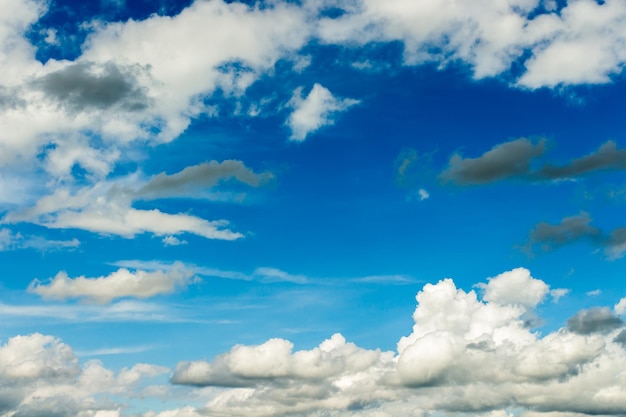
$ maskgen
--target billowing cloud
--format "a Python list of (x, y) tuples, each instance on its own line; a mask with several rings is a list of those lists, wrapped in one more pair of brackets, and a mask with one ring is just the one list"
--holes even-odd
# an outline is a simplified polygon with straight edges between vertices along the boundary
[(116, 373), (106, 368), (98, 361), (89, 361), (81, 366), (71, 347), (56, 338), (38, 333), (13, 337), (0, 346), (0, 411), (1, 415), (27, 417), (42, 416), (119, 417), (122, 404), (97, 398), (103, 395), (114, 395), (124, 398), (146, 379), (168, 372), (168, 368), (146, 364), (138, 364), (130, 368), (124, 368)]
[(417, 307), (413, 315), (414, 325), (411, 334), (399, 340), (396, 353), (359, 348), (337, 333), (313, 349), (294, 351), (292, 342), (276, 338), (254, 346), (239, 345), (210, 361), (179, 362), (171, 378), (174, 384), (226, 387), (220, 392), (211, 391), (206, 406), (195, 411), (212, 415), (237, 416), (320, 415), (351, 416), (356, 412), (364, 416), (421, 415), (436, 412), (468, 413), (489, 416), (507, 409), (523, 412), (557, 413), (561, 415), (582, 415), (593, 414), (620, 415), (626, 405), (625, 379), (625, 357), (619, 320), (606, 308), (586, 310), (576, 314), (565, 327), (542, 335), (528, 327), (526, 318), (550, 291), (549, 285), (531, 276), (527, 270), (520, 268), (499, 275), (480, 285), (484, 294), (481, 300), (474, 291), (466, 292), (457, 288), (451, 278), (426, 286), (416, 295)]
[(350, 107), (360, 102), (357, 100), (346, 98), (337, 98), (326, 88), (316, 83), (306, 97), (302, 99), (302, 87), (296, 90), (290, 103), (294, 109), (286, 123), (292, 131), (291, 139), (297, 141), (304, 141), (308, 135), (324, 126), (329, 125), (334, 123), (334, 116), (339, 113), (345, 111)]
[(177, 289), (188, 285), (193, 279), (193, 272), (186, 269), (179, 263), (164, 271), (152, 271), (148, 272), (142, 270), (132, 271), (122, 268), (106, 276), (91, 278), (82, 276), (71, 279), (65, 272), (60, 272), (53, 278), (45, 282), (35, 280), (28, 286), (28, 291), (49, 299), (57, 299), (62, 300), (75, 298), (91, 300), (100, 303), (108, 303), (115, 299), (124, 297), (147, 298), (158, 295), (172, 293)]
[(524, 137), (516, 140), (497, 145), (479, 157), (475, 158), (463, 158), (459, 153), (451, 156), (448, 167), (438, 176), (443, 182), (452, 182), (462, 185), (484, 184), (508, 178), (522, 177), (528, 174), (532, 160), (542, 155), (545, 151), (545, 139), (534, 143)]

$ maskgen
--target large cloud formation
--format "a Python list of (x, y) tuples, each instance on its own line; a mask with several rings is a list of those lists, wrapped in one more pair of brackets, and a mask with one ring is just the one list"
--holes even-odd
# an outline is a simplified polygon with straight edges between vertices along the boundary
[[(506, 417), (516, 413), (529, 417), (612, 415), (620, 416), (626, 407), (626, 330), (623, 319), (624, 299), (618, 301), (614, 308), (596, 307), (579, 311), (560, 327), (544, 334), (532, 328), (536, 307), (555, 290), (522, 267), (503, 273), (477, 285), (478, 291), (463, 291), (450, 278), (426, 285), (416, 296), (417, 306), (413, 314), (414, 325), (411, 333), (398, 341), (396, 351), (364, 348), (349, 342), (340, 334), (335, 334), (312, 349), (295, 351), (292, 341), (275, 338), (258, 345), (237, 345), (210, 361), (203, 360), (179, 362), (171, 376), (172, 384), (196, 387), (192, 398), (204, 398), (207, 405), (144, 413), (144, 417), (256, 416), (368, 416), (372, 417), (423, 416), (436, 412), (489, 417)], [(46, 415), (93, 417), (117, 417), (127, 414), (122, 403), (113, 402), (100, 395), (107, 394), (122, 398), (126, 395), (167, 395), (167, 388), (160, 386), (145, 387), (139, 382), (167, 371), (164, 367), (142, 364), (113, 373), (96, 360), (81, 364), (70, 347), (54, 337), (33, 334), (9, 339), (0, 349), (0, 415), (4, 417)]]
[(515, 410), (534, 415), (621, 415), (626, 406), (626, 354), (623, 344), (624, 321), (607, 307), (580, 311), (568, 321), (566, 326), (543, 335), (528, 326), (535, 309), (551, 291), (546, 283), (531, 276), (528, 270), (519, 268), (499, 275), (478, 286), (483, 295), (457, 288), (451, 279), (425, 285), (416, 298), (418, 304), (413, 316), (415, 323), (411, 334), (399, 340), (396, 352), (364, 349), (346, 341), (342, 335), (336, 334), (313, 349), (293, 352), (293, 343), (283, 339), (273, 339), (256, 346), (238, 345), (209, 362), (203, 360), (179, 363), (171, 378), (174, 384), (225, 387), (230, 389), (213, 394), (205, 408), (196, 410), (199, 415), (253, 416), (422, 416), (435, 411), (477, 414), (503, 413), (507, 410)]

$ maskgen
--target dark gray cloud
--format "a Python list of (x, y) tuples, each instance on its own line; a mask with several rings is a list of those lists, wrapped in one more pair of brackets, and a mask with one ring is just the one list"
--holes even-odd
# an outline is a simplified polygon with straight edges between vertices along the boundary
[(626, 150), (622, 149), (617, 149), (617, 145), (613, 141), (609, 141), (601, 145), (597, 151), (581, 158), (573, 160), (569, 164), (562, 166), (545, 165), (537, 172), (537, 176), (542, 179), (559, 179), (576, 177), (594, 171), (613, 169), (626, 169)]
[(256, 187), (273, 178), (273, 174), (267, 172), (258, 174), (254, 172), (249, 168), (245, 166), (243, 162), (236, 160), (226, 160), (222, 162), (212, 161), (188, 167), (177, 173), (170, 175), (165, 173), (161, 173), (153, 177), (150, 181), (137, 191), (136, 196), (140, 198), (162, 198), (185, 195), (194, 190), (200, 188), (210, 188), (222, 181), (234, 178), (239, 181), (252, 187)]
[(563, 218), (560, 224), (550, 224), (546, 222), (538, 223), (530, 233), (528, 242), (524, 248), (530, 252), (533, 246), (538, 245), (544, 250), (549, 250), (583, 239), (599, 240), (602, 234), (601, 230), (591, 225), (592, 218), (588, 214), (584, 212), (578, 215)]
[(623, 321), (618, 317), (607, 307), (596, 307), (585, 310), (581, 310), (567, 321), (567, 328), (572, 332), (583, 335), (600, 332), (607, 332), (623, 326)]
[(542, 250), (547, 251), (582, 240), (586, 240), (590, 241), (604, 251), (606, 258), (610, 260), (614, 260), (622, 257), (626, 251), (626, 227), (622, 227), (614, 229), (610, 232), (606, 232), (590, 224), (592, 219), (586, 212), (577, 215), (563, 218), (559, 224), (552, 224), (545, 222), (538, 223), (530, 233), (527, 243), (520, 248), (525, 252), (531, 254), (534, 247), (539, 246)]
[(438, 177), (444, 182), (451, 182), (461, 185), (472, 185), (485, 184), (509, 178), (517, 178), (529, 181), (541, 181), (574, 178), (592, 172), (604, 170), (626, 170), (626, 149), (618, 149), (615, 142), (609, 141), (600, 146), (599, 150), (561, 166), (546, 164), (534, 171), (531, 166), (532, 160), (543, 155), (545, 151), (545, 139), (534, 144), (526, 138), (522, 138), (494, 146), (491, 150), (476, 158), (463, 158), (460, 154), (455, 154), (451, 157), (447, 168)]
[(150, 105), (144, 89), (138, 86), (135, 74), (137, 70), (133, 68), (123, 68), (111, 63), (100, 65), (89, 63), (76, 63), (68, 66), (55, 72), (48, 74), (34, 82), (34, 86), (50, 98), (69, 110), (75, 112), (90, 109), (102, 110), (117, 107), (127, 111), (138, 111), (146, 109)]
[(473, 185), (489, 183), (508, 178), (527, 176), (530, 170), (530, 165), (532, 160), (544, 154), (546, 148), (544, 139), (534, 143), (524, 137), (516, 140), (497, 145), (487, 152), (476, 158), (464, 158), (458, 153), (452, 156), (446, 169), (438, 177), (444, 182), (451, 182), (461, 185)]

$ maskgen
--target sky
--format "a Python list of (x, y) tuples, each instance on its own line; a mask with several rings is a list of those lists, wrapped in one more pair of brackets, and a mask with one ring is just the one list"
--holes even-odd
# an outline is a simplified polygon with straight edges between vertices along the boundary
[(626, 204), (626, 0), (266, 0), (254, 1), (96, 0), (0, 0), (0, 277), (0, 417), (448, 417), (573, 417), (626, 415), (626, 221), (623, 215)]

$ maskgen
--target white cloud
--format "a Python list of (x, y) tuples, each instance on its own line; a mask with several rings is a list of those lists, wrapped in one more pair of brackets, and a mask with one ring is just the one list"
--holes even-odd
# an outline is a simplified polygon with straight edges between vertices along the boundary
[(38, 236), (31, 236), (25, 237), (20, 233), (14, 233), (11, 229), (4, 228), (0, 230), (0, 251), (13, 250), (17, 249), (32, 248), (44, 252), (53, 250), (68, 249), (74, 249), (81, 245), (78, 239), (74, 238), (70, 240), (51, 240)]
[(108, 275), (94, 278), (88, 278), (83, 276), (71, 278), (64, 272), (60, 272), (53, 278), (45, 282), (35, 280), (28, 286), (28, 291), (39, 295), (47, 299), (55, 299), (62, 300), (74, 298), (85, 299), (101, 303), (108, 303), (115, 299), (124, 297), (147, 298), (174, 292), (177, 288), (186, 287), (193, 279), (193, 272), (186, 269), (181, 263), (176, 263), (169, 269), (165, 271), (156, 271), (148, 272), (140, 270), (132, 272), (127, 269), (122, 268)]
[[(180, 178), (175, 174), (169, 176), (161, 174), (146, 180), (139, 179), (138, 173), (110, 181), (100, 181), (92, 185), (74, 189), (68, 186), (57, 187), (52, 193), (40, 198), (33, 207), (21, 208), (11, 211), (4, 217), (3, 222), (8, 223), (28, 222), (56, 229), (76, 228), (103, 234), (117, 235), (129, 238), (142, 233), (150, 233), (160, 236), (172, 236), (184, 233), (190, 233), (210, 239), (235, 240), (243, 237), (243, 234), (226, 229), (228, 222), (224, 220), (209, 221), (192, 215), (179, 213), (175, 214), (165, 213), (157, 209), (138, 209), (131, 207), (135, 199), (159, 197), (175, 197), (180, 193), (184, 194), (188, 187), (199, 185), (195, 184), (189, 185), (186, 178)], [(244, 169), (247, 181), (257, 179), (256, 174), (249, 170), (239, 161), (229, 161), (238, 163), (239, 168)], [(141, 190), (157, 183), (167, 182), (165, 186), (159, 187), (155, 186), (150, 188), (152, 194), (146, 194)], [(166, 195), (154, 194), (160, 192)]]
[(456, 413), (489, 417), (503, 416), (540, 410), (565, 416), (594, 414), (619, 415), (626, 405), (626, 381), (625, 352), (616, 336), (622, 329), (615, 317), (594, 311), (583, 312), (572, 318), (590, 331), (581, 332), (580, 326), (571, 331), (568, 326), (544, 335), (529, 330), (525, 318), (550, 290), (548, 285), (531, 277), (529, 272), (521, 268), (498, 275), (481, 286), (485, 291), (482, 301), (474, 291), (466, 292), (457, 288), (451, 279), (427, 285), (418, 293), (412, 334), (400, 339), (396, 352), (384, 352), (360, 348), (336, 334), (313, 349), (293, 351), (293, 343), (283, 339), (273, 339), (256, 346), (238, 345), (209, 362), (203, 360), (179, 363), (172, 377), (174, 383), (228, 388), (220, 391), (208, 391), (208, 404), (201, 410), (210, 414), (227, 416), (328, 415), (339, 417), (355, 415), (376, 416), (409, 415), (420, 416), (436, 413)]
[(300, 283), (298, 284), (306, 283), (308, 280), (306, 276), (302, 275), (294, 275), (275, 268), (265, 267), (261, 267), (256, 269), (252, 275), (256, 278), (266, 281)]
[(532, 308), (542, 301), (549, 291), (549, 286), (542, 281), (534, 278), (530, 276), (530, 272), (524, 268), (517, 268), (511, 271), (505, 272), (495, 277), (488, 279), (488, 283), (479, 285), (485, 292), (483, 297), (486, 301), (493, 302), (504, 305), (508, 304), (519, 305)]
[[(406, 65), (419, 65), (430, 61), (444, 66), (451, 62), (462, 62), (472, 67), (475, 78), (494, 77), (507, 72), (514, 63), (521, 61), (522, 74), (515, 85), (526, 88), (554, 87), (566, 85), (607, 83), (612, 76), (620, 73), (626, 61), (626, 31), (623, 24), (626, 14), (626, 6), (619, 0), (600, 2), (589, 0), (570, 1), (558, 12), (548, 4), (547, 11), (534, 14), (542, 2), (538, 0), (515, 0), (469, 3), (459, 0), (445, 2), (414, 2), (410, 0), (391, 0), (383, 2), (375, 0), (361, 0), (341, 5), (348, 12), (338, 18), (322, 18), (319, 23), (318, 36), (327, 43), (356, 44), (361, 45), (372, 42), (402, 41), (404, 48), (404, 60)], [(527, 60), (523, 54), (531, 55)]]
[(60, 415), (73, 415), (83, 417), (119, 417), (122, 406), (109, 400), (97, 398), (108, 393), (127, 399), (142, 381), (169, 372), (167, 368), (146, 364), (137, 364), (130, 368), (123, 368), (117, 374), (107, 369), (98, 361), (90, 361), (81, 366), (71, 347), (54, 337), (36, 333), (28, 335), (12, 337), (0, 347), (0, 412), (3, 416)]
[(614, 306), (614, 310), (616, 314), (622, 315), (626, 313), (626, 297), (624, 297)]
[(549, 293), (555, 303), (559, 301), (563, 296), (567, 295), (570, 291), (569, 289), (562, 288), (559, 288), (555, 289), (551, 289)]
[(170, 235), (163, 237), (162, 241), (165, 246), (175, 246), (184, 245), (188, 243), (187, 241), (178, 239), (177, 237)]
[(290, 103), (294, 110), (289, 117), (287, 124), (292, 132), (291, 139), (297, 141), (304, 141), (308, 135), (324, 126), (335, 123), (333, 117), (338, 113), (345, 111), (350, 107), (360, 102), (357, 100), (346, 98), (337, 98), (326, 88), (316, 83), (306, 97), (302, 99), (302, 88), (297, 88)]

